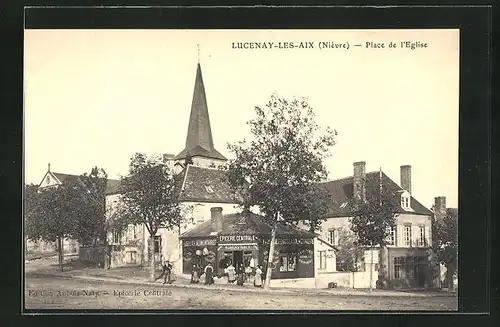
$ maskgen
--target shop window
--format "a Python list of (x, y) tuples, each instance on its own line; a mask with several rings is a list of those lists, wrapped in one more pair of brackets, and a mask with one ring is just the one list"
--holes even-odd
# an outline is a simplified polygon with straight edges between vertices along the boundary
[(319, 251), (319, 265), (318, 269), (321, 270), (326, 270), (326, 251)]
[(297, 267), (296, 266), (297, 258), (297, 254), (296, 253), (292, 253), (280, 252), (280, 272), (287, 272), (296, 271)]
[(405, 273), (404, 267), (406, 263), (406, 258), (404, 257), (395, 257), (394, 260), (394, 279), (402, 279), (406, 276), (404, 276), (404, 271)]

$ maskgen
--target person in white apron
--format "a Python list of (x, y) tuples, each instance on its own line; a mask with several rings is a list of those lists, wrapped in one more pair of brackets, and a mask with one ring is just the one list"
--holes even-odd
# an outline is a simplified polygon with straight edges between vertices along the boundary
[(258, 266), (256, 269), (255, 273), (254, 284), (255, 287), (262, 287), (262, 271), (261, 266)]

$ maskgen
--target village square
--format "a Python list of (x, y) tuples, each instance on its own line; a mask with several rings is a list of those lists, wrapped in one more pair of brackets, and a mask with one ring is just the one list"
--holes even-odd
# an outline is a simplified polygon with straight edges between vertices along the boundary
[(339, 131), (315, 118), (315, 112), (306, 97), (286, 97), (273, 92), (266, 104), (256, 104), (254, 113), (241, 129), (249, 129), (249, 136), (227, 145), (231, 158), (224, 156), (209, 114), (210, 87), (205, 83), (198, 48), (198, 62), (192, 62), (193, 83), (191, 106), (182, 110), (189, 110), (189, 119), (184, 129), (185, 145), (181, 152), (156, 155), (139, 152), (131, 154), (128, 173), (117, 179), (108, 177), (105, 167), (98, 162), (81, 174), (67, 173), (48, 163), (45, 173), (37, 183), (26, 183), (24, 193), (25, 265), (24, 301), (26, 309), (144, 309), (269, 310), (458, 310), (458, 272), (457, 208), (447, 206), (446, 195), (436, 194), (430, 198), (416, 198), (413, 192), (412, 169), (420, 169), (409, 162), (394, 163), (399, 167), (399, 176), (390, 175), (381, 167), (374, 168), (360, 157), (341, 178), (328, 178), (328, 169), (325, 164), (338, 142)]

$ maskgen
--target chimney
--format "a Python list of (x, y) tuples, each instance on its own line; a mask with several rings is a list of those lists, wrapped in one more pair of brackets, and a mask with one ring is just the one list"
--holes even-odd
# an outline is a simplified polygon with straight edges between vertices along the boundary
[(213, 207), (210, 209), (211, 213), (211, 221), (212, 231), (217, 233), (221, 233), (222, 231), (222, 207)]
[(442, 196), (438, 196), (440, 197), (435, 197), (434, 209), (435, 217), (436, 220), (443, 220), (446, 214), (446, 197)]
[(409, 165), (404, 165), (400, 167), (400, 184), (403, 189), (407, 191), (411, 194), (411, 166)]
[(364, 181), (366, 177), (366, 172), (365, 170), (366, 162), (362, 161), (360, 162), (355, 162), (353, 165), (353, 188), (354, 186), (353, 194), (355, 198), (365, 200), (366, 198), (366, 191), (364, 183)]

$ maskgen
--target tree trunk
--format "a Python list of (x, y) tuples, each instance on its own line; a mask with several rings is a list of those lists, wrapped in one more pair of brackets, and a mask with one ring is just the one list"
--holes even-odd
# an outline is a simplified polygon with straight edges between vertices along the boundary
[(63, 241), (62, 237), (58, 237), (57, 239), (58, 245), (59, 268), (62, 273), (63, 269), (63, 258), (64, 254), (63, 252), (64, 250)]
[(270, 243), (268, 260), (267, 267), (266, 277), (264, 285), (264, 288), (267, 289), (270, 287), (270, 283), (271, 279), (273, 262), (274, 258), (273, 259), (274, 254), (274, 250), (276, 235), (276, 230), (277, 226), (275, 223), (271, 231), (271, 238)]
[(372, 292), (373, 273), (373, 246), (371, 246), (370, 250), (371, 254), (370, 267), (369, 265), (370, 273), (369, 291)]
[(385, 246), (381, 246), (380, 250), (379, 261), (379, 274), (378, 279), (383, 282), (382, 285), (385, 285), (385, 281), (387, 280), (388, 276), (388, 248)]
[(156, 280), (155, 275), (155, 248), (154, 235), (150, 235), (149, 249), (150, 249), (150, 279), (153, 283)]
[(446, 268), (447, 269), (446, 273), (447, 279), (447, 283), (448, 291), (451, 292), (452, 292), (454, 287), (453, 277), (454, 273), (453, 268), (451, 265), (447, 265)]

